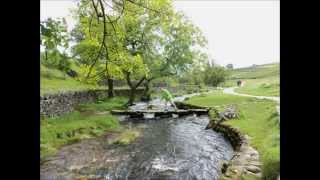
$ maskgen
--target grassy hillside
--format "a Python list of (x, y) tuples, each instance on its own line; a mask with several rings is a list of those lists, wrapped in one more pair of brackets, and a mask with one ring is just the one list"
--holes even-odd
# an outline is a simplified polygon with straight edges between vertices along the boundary
[(227, 81), (224, 86), (228, 87), (232, 86), (236, 86), (236, 81), (240, 79), (244, 81), (245, 82), (244, 86), (235, 90), (236, 92), (254, 95), (275, 96), (279, 96), (280, 88), (280, 64), (278, 63), (272, 63), (274, 64), (257, 65), (259, 66), (246, 68), (234, 69), (231, 73), (231, 75)]
[[(82, 90), (103, 88), (97, 86), (80, 83), (80, 82), (70, 77), (66, 74), (56, 69), (51, 69), (41, 65), (40, 70), (40, 93), (41, 95), (46, 94), (50, 94), (60, 92)], [(76, 70), (76, 67), (72, 68)]]

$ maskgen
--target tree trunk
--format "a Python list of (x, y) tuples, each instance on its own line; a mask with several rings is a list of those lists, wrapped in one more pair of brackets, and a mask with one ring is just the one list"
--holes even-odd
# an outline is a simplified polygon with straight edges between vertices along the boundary
[(142, 77), (138, 83), (134, 85), (135, 84), (132, 84), (130, 76), (131, 74), (128, 72), (124, 73), (126, 74), (126, 79), (127, 83), (130, 88), (130, 95), (129, 100), (126, 105), (128, 106), (133, 105), (134, 99), (135, 101), (135, 96), (136, 90), (141, 84), (145, 79), (145, 77)]
[(108, 97), (110, 98), (114, 97), (114, 90), (113, 83), (113, 79), (108, 78), (107, 80), (108, 84)]
[(149, 101), (151, 100), (150, 85), (151, 79), (146, 81), (145, 80), (144, 87), (145, 87), (144, 90), (143, 94), (141, 98), (142, 101)]
[(45, 50), (45, 62), (47, 62), (48, 58), (48, 53), (46, 48)]
[(127, 106), (129, 106), (133, 105), (133, 103), (135, 98), (136, 88), (131, 88), (130, 92), (129, 101), (127, 102)]

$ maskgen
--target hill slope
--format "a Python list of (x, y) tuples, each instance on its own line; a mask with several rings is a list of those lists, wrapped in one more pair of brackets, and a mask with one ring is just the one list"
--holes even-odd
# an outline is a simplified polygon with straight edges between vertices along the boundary
[(70, 77), (66, 74), (63, 72), (56, 69), (51, 69), (41, 65), (40, 70), (40, 95), (58, 93), (58, 92), (75, 91), (80, 90), (95, 89), (102, 88), (92, 85), (84, 84), (80, 82), (75, 79)]
[(274, 64), (257, 65), (259, 66), (236, 69), (235, 69), (231, 71), (231, 75), (225, 84), (226, 87), (235, 86), (236, 86), (236, 81), (238, 80), (242, 80), (245, 82), (244, 86), (237, 89), (236, 88), (236, 92), (254, 95), (273, 96), (279, 96), (280, 92), (280, 64), (278, 63), (272, 63)]

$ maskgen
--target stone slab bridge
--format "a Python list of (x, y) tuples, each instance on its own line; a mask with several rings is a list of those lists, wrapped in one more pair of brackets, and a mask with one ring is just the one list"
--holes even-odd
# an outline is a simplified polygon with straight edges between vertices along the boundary
[(210, 109), (179, 109), (177, 110), (170, 110), (166, 111), (156, 110), (112, 110), (111, 113), (117, 115), (127, 115), (131, 118), (143, 118), (147, 115), (145, 114), (153, 114), (154, 117), (168, 117), (179, 116), (194, 115), (192, 114), (200, 115), (204, 115), (208, 114), (209, 110)]

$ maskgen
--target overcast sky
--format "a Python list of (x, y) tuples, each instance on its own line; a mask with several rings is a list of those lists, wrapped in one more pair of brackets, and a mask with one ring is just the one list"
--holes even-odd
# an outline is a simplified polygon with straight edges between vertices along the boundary
[[(208, 40), (210, 46), (208, 46), (210, 55), (218, 64), (223, 65), (231, 63), (236, 67), (242, 67), (249, 66), (253, 64), (262, 64), (274, 62), (279, 62), (280, 58), (280, 4), (278, 0), (242, 1), (238, 0), (234, 1), (210, 1), (180, 0), (174, 1), (174, 7), (178, 10), (182, 11), (201, 29)], [(75, 0), (54, 0), (56, 1), (41, 0), (41, 20), (51, 17), (65, 17), (67, 21), (69, 31), (75, 25), (70, 13), (70, 8), (75, 7)]]

